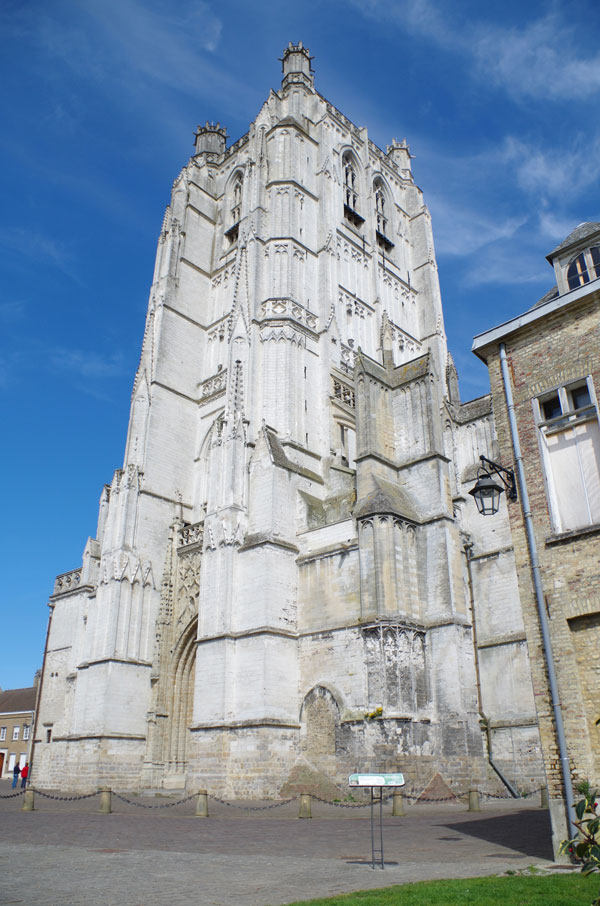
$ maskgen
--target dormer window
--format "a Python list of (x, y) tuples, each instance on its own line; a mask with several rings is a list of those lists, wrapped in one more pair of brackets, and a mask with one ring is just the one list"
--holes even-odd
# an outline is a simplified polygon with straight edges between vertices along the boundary
[(595, 279), (600, 278), (600, 247), (596, 246), (585, 250), (578, 255), (570, 264), (567, 271), (567, 277), (569, 289), (572, 290), (586, 284)]

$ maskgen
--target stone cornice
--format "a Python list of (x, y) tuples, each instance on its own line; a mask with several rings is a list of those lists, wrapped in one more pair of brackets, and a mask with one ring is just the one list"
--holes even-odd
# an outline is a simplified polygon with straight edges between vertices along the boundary
[(301, 725), (296, 722), (282, 720), (275, 718), (258, 718), (238, 721), (218, 721), (194, 724), (189, 727), (191, 732), (195, 732), (217, 730), (230, 730), (250, 728), (299, 729)]
[(235, 640), (252, 637), (263, 636), (274, 636), (283, 638), (289, 640), (294, 640), (298, 638), (298, 633), (291, 630), (281, 628), (266, 626), (261, 626), (246, 630), (222, 632), (211, 635), (206, 635), (196, 640), (196, 645), (200, 645), (204, 643), (227, 640)]
[(279, 548), (296, 553), (299, 553), (299, 548), (292, 543), (269, 533), (254, 533), (246, 537), (243, 543), (239, 548), (239, 552), (266, 545)]
[(106, 657), (100, 658), (80, 663), (77, 667), (78, 670), (88, 669), (90, 667), (110, 663), (117, 663), (122, 665), (148, 668), (152, 668), (152, 663), (147, 661), (134, 659), (125, 658), (117, 656)]

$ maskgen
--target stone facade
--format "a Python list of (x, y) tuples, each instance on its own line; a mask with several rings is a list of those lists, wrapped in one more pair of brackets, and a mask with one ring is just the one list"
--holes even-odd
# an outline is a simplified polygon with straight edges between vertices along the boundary
[(97, 536), (85, 548), (82, 568), (57, 578), (46, 662), (55, 682), (44, 684), (40, 720), (52, 730), (52, 743), (36, 740), (37, 783), (89, 788), (104, 780), (117, 788), (207, 788), (231, 796), (275, 796), (301, 774), (344, 783), (350, 771), (381, 768), (406, 771), (412, 786), (424, 788), (438, 771), (455, 788), (499, 783), (487, 759), (488, 730), (495, 764), (520, 788), (534, 788), (544, 781), (507, 514), (490, 527), (465, 500), (480, 454), (497, 452), (489, 397), (461, 404), (455, 368), (447, 351), (430, 216), (411, 174), (409, 146), (394, 140), (385, 152), (316, 91), (307, 48), (290, 45), (284, 53), (282, 86), (270, 94), (247, 134), (228, 148), (222, 126), (198, 127), (194, 155), (175, 181), (160, 236), (139, 367), (134, 384), (124, 464), (102, 494)]
[[(500, 342), (505, 344), (526, 481), (533, 520), (573, 782), (589, 777), (594, 786), (600, 783), (600, 729), (595, 725), (600, 713), (600, 593), (600, 453), (597, 394), (600, 383), (600, 325), (597, 306), (600, 301), (600, 257), (597, 271), (591, 258), (585, 277), (573, 273), (573, 264), (585, 250), (600, 246), (600, 224), (583, 224), (548, 257), (556, 272), (557, 286), (527, 313), (476, 338), (473, 347), (489, 368), (501, 464), (512, 465), (514, 458), (499, 356)], [(567, 837), (562, 800), (563, 788), (554, 719), (548, 686), (539, 620), (534, 596), (526, 535), (520, 503), (509, 504), (509, 510), (521, 599), (546, 772), (553, 811), (555, 839)], [(571, 289), (567, 275), (572, 271)]]

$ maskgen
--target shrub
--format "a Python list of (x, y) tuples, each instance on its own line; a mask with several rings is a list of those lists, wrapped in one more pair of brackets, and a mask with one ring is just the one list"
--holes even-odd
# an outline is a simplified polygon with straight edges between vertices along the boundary
[[(583, 781), (578, 785), (577, 790), (583, 796), (574, 806), (577, 819), (573, 822), (578, 829), (580, 835), (561, 843), (560, 851), (568, 854), (575, 860), (581, 863), (581, 870), (585, 876), (600, 871), (600, 815), (598, 811), (598, 792), (592, 790), (588, 781)], [(600, 906), (600, 895), (592, 902), (591, 906)]]

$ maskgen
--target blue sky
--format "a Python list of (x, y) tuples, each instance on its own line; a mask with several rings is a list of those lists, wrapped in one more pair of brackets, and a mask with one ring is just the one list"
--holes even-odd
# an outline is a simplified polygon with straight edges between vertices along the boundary
[(383, 147), (393, 138), (407, 138), (414, 156), (413, 171), (431, 210), (449, 343), (459, 370), (463, 400), (488, 392), (487, 371), (470, 353), (471, 336), (519, 313), (539, 299), (554, 282), (545, 256), (578, 222), (600, 219), (600, 18), (597, 0), (473, 2), (466, 0), (302, 0), (293, 4), (213, 0), (4, 0), (0, 10), (2, 53), (0, 60), (0, 181), (3, 215), (0, 221), (0, 395), (3, 413), (2, 636), (0, 643), (0, 688), (28, 686), (42, 659), (49, 596), (55, 574), (78, 567), (87, 536), (95, 534), (99, 493), (122, 461), (131, 387), (138, 359), (157, 238), (172, 182), (191, 153), (194, 128), (208, 119), (226, 123), (232, 142), (245, 132), (270, 90), (281, 83), (279, 58), (288, 41), (303, 41), (315, 56), (316, 88)]

